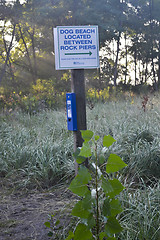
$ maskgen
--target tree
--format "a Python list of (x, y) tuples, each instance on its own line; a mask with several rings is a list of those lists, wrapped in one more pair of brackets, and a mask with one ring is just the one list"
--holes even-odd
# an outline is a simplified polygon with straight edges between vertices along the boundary
[[(1, 39), (1, 45), (3, 45), (1, 52), (2, 66), (0, 74), (0, 83), (1, 83), (6, 72), (7, 66), (9, 66), (11, 75), (14, 80), (14, 75), (12, 70), (12, 66), (11, 53), (12, 47), (13, 49), (15, 35), (16, 29), (16, 22), (14, 18), (14, 8), (11, 8), (13, 7), (9, 5), (9, 7), (6, 2), (7, 1), (2, 1), (1, 4), (2, 8), (2, 12), (0, 14), (1, 20), (3, 21), (1, 25), (1, 35), (0, 33)], [(9, 14), (9, 18), (7, 18), (5, 14)], [(8, 27), (8, 22), (10, 22), (10, 24)], [(7, 39), (10, 37), (10, 40)]]
[[(54, 62), (52, 55), (54, 51), (53, 46), (53, 27), (60, 25), (99, 25), (100, 48), (105, 47), (104, 55), (101, 59), (102, 64), (99, 81), (99, 86), (103, 87), (107, 84), (112, 83), (115, 87), (120, 79), (124, 79), (124, 83), (128, 83), (131, 58), (134, 65), (134, 84), (147, 83), (150, 78), (156, 89), (160, 80), (160, 36), (159, 32), (160, 20), (159, 14), (160, 6), (159, 0), (101, 0), (101, 4), (96, 0), (60, 0), (25, 0), (22, 5), (19, 0), (17, 0), (9, 4), (4, 0), (1, 0), (1, 4), (0, 19), (3, 20), (1, 27), (0, 40), (1, 47), (0, 52), (0, 76), (3, 71), (3, 83), (11, 80), (20, 86), (28, 86), (32, 84), (36, 84), (37, 79), (48, 79), (55, 75), (63, 75), (57, 73), (54, 68), (47, 72), (41, 70), (46, 66), (45, 62), (45, 58), (50, 59)], [(9, 28), (10, 38), (5, 37)]]

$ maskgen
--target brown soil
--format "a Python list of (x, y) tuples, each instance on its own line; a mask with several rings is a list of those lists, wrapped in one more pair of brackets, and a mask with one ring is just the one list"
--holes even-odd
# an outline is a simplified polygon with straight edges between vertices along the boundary
[(63, 219), (62, 214), (63, 210), (66, 211), (66, 206), (70, 206), (68, 210), (72, 207), (70, 205), (74, 198), (68, 190), (67, 192), (67, 188), (62, 187), (48, 192), (33, 190), (28, 192), (20, 190), (13, 190), (10, 185), (0, 179), (0, 226), (0, 240), (45, 240), (52, 239), (47, 236), (49, 230), (44, 224), (48, 219), (49, 214), (56, 214), (57, 218), (62, 218), (63, 223), (66, 224), (67, 222), (65, 214)]

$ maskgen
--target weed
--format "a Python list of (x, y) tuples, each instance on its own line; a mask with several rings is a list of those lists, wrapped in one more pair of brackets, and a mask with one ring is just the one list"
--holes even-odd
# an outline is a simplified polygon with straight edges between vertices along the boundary
[[(98, 135), (94, 136), (92, 131), (87, 130), (85, 131), (81, 131), (82, 137), (84, 140), (82, 148), (77, 150), (74, 155), (78, 164), (81, 164), (85, 162), (87, 157), (89, 160), (89, 169), (82, 165), (80, 167), (77, 175), (70, 184), (69, 189), (80, 198), (73, 208), (71, 214), (79, 218), (73, 232), (70, 228), (69, 234), (66, 240), (74, 239), (81, 240), (85, 240), (94, 239), (98, 240), (107, 239), (116, 239), (116, 234), (123, 230), (119, 223), (116, 216), (122, 212), (121, 204), (117, 198), (117, 196), (124, 188), (118, 179), (113, 177), (115, 173), (125, 167), (126, 165), (119, 156), (115, 154), (111, 154), (106, 162), (101, 150), (99, 153), (97, 146), (99, 139)], [(108, 148), (115, 142), (114, 138), (109, 135), (103, 137), (103, 148)], [(53, 236), (53, 232), (59, 223), (58, 219), (52, 228), (49, 221), (44, 224), (53, 231), (48, 233)], [(101, 170), (105, 166), (107, 167), (104, 175)], [(88, 144), (92, 141), (92, 147)]]

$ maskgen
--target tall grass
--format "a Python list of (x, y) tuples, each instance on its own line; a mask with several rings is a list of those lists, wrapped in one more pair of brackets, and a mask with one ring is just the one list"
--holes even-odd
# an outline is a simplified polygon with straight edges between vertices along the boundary
[(146, 108), (146, 112), (143, 111), (142, 106), (142, 98), (135, 98), (134, 104), (129, 101), (125, 101), (113, 102), (102, 104), (97, 105), (92, 111), (89, 111), (88, 117), (89, 121), (88, 126), (89, 129), (94, 129), (94, 131), (102, 135), (107, 134), (111, 134), (117, 140), (112, 149), (112, 153), (114, 151), (122, 157), (125, 162), (129, 165), (127, 170), (127, 174), (132, 176), (135, 175), (150, 178), (154, 177), (159, 178), (160, 176), (160, 152), (159, 148), (160, 144), (160, 126), (159, 122), (160, 118), (160, 104), (157, 97), (151, 99)]
[[(74, 166), (72, 154), (73, 150), (73, 141), (72, 132), (67, 131), (67, 127), (65, 111), (46, 111), (32, 116), (20, 113), (15, 113), (7, 117), (1, 115), (0, 134), (0, 176), (9, 176), (20, 184), (25, 186), (29, 184), (44, 186), (50, 186), (58, 182), (63, 179), (66, 179), (73, 174)], [(158, 98), (150, 98), (150, 103), (146, 107), (146, 113), (142, 108), (142, 99), (136, 97), (133, 104), (133, 99), (123, 100), (115, 102), (100, 103), (96, 104), (92, 110), (87, 107), (87, 122), (88, 128), (102, 136), (110, 134), (117, 140), (113, 146), (111, 151), (120, 155), (129, 166), (125, 173), (128, 179), (134, 176), (148, 179), (153, 177), (160, 178), (160, 126), (159, 122), (160, 116), (160, 110)]]
[(123, 203), (124, 209), (123, 213), (120, 217), (121, 225), (123, 226), (124, 230), (119, 236), (121, 240), (125, 239), (126, 240), (159, 240), (160, 238), (160, 182), (156, 183), (154, 186), (150, 187), (146, 186), (142, 181), (141, 186), (143, 185), (143, 189), (133, 189), (129, 187), (131, 186), (126, 187), (126, 191), (123, 192), (121, 196), (121, 202)]
[(0, 171), (2, 176), (9, 176), (16, 181), (18, 180), (20, 185), (27, 185), (32, 183), (34, 185), (50, 186), (58, 182), (62, 178), (67, 177), (73, 170), (72, 151), (72, 134), (66, 130), (65, 116), (64, 112), (48, 111), (49, 112), (44, 112), (34, 116), (24, 115), (21, 113), (17, 113), (1, 123), (0, 130), (1, 139), (0, 140)]

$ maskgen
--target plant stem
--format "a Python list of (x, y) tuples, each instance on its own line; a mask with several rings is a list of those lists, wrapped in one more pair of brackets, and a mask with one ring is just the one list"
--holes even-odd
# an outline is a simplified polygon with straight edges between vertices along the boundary
[(97, 148), (97, 143), (95, 147), (96, 159), (96, 230), (97, 240), (99, 240), (99, 200), (98, 185), (98, 163)]

